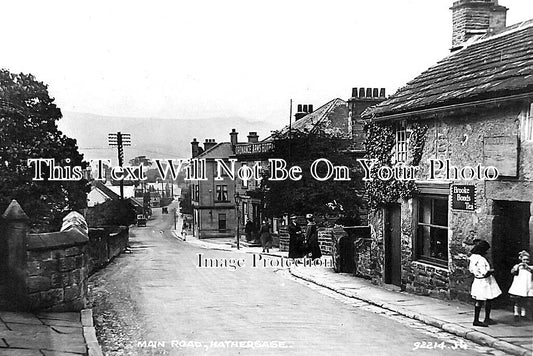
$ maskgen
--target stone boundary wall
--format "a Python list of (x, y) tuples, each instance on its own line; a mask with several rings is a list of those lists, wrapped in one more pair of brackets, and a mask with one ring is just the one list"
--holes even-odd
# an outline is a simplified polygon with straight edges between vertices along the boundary
[(279, 241), (279, 251), (284, 252), (288, 252), (289, 248), (289, 243), (290, 237), (288, 233), (287, 226), (285, 225), (279, 227), (279, 233), (278, 231)]
[(129, 238), (129, 229), (125, 227), (106, 227), (88, 230), (85, 220), (79, 213), (71, 213), (64, 218), (62, 232), (29, 234), (29, 219), (18, 203), (13, 200), (0, 218), (0, 271), (2, 275), (2, 282), (9, 293), (7, 303), (12, 310), (49, 311), (80, 311), (87, 306), (87, 278), (95, 269), (103, 267), (126, 248)]
[(331, 255), (332, 253), (333, 228), (319, 228), (318, 231), (318, 239), (320, 248), (323, 255)]
[(125, 226), (115, 227), (117, 226), (105, 226), (107, 227), (91, 228), (89, 230), (89, 241), (88, 252), (89, 256), (88, 271), (89, 275), (106, 266), (114, 258), (122, 253), (126, 249), (129, 239), (129, 228)]
[(86, 234), (74, 228), (67, 231), (42, 234), (29, 234), (27, 249), (27, 274), (26, 281), (28, 304), (29, 310), (69, 311), (80, 310), (86, 307), (87, 299), (88, 256), (87, 249), (88, 238)]

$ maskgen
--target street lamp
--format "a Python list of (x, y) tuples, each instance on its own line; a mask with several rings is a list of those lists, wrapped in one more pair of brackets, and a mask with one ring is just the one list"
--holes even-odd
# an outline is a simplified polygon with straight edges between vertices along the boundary
[(240, 217), (239, 206), (241, 202), (242, 198), (239, 194), (240, 193), (235, 193), (234, 196), (235, 204), (236, 204), (237, 224), (237, 230), (236, 228), (237, 234), (237, 249), (240, 249)]

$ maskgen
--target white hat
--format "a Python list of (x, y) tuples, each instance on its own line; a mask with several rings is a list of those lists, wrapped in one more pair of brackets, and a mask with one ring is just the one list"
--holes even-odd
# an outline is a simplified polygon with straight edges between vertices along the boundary
[(312, 219), (313, 218), (313, 214), (306, 214), (306, 219)]

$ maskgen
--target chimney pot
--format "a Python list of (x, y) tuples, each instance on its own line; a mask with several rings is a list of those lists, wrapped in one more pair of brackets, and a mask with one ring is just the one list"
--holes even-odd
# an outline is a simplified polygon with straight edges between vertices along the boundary
[(378, 96), (382, 97), (385, 97), (385, 88), (381, 88), (380, 91), (380, 95)]
[(302, 112), (302, 104), (298, 104), (297, 108), (297, 112)]
[(359, 90), (359, 96), (360, 98), (364, 98), (365, 96), (365, 88), (363, 87), (362, 86)]
[(379, 92), (378, 88), (373, 88), (373, 97), (378, 97), (378, 92)]
[(356, 87), (354, 88), (352, 88), (352, 95), (350, 96), (354, 97), (357, 97), (358, 95), (358, 88)]
[(372, 88), (367, 88), (366, 91), (366, 97), (371, 98), (372, 96)]
[(308, 105), (306, 104), (303, 105), (303, 110), (302, 111), (306, 113), (308, 112)]
[(311, 104), (310, 103), (308, 107), (309, 113), (312, 113), (313, 111), (313, 105)]

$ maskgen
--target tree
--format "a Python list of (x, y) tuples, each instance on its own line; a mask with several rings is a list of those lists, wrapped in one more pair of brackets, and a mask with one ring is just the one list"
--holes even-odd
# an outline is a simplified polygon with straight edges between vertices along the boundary
[[(262, 190), (263, 198), (266, 202), (266, 213), (270, 216), (280, 216), (287, 213), (302, 215), (313, 213), (324, 215), (332, 213), (357, 222), (359, 218), (359, 212), (363, 204), (361, 193), (363, 189), (362, 172), (357, 167), (355, 157), (348, 152), (351, 140), (338, 137), (319, 129), (316, 133), (300, 132), (292, 132), (290, 139), (286, 134), (274, 133), (274, 146), (272, 158), (283, 158), (287, 163), (287, 167), (297, 165), (302, 168), (302, 179), (297, 181), (288, 179), (281, 181), (268, 180), (268, 172), (262, 181)], [(311, 164), (316, 160), (324, 157), (336, 166), (342, 165), (348, 167), (350, 171), (350, 181), (335, 181), (331, 179), (324, 181), (320, 181), (312, 177), (310, 173)], [(326, 164), (320, 164), (318, 170), (319, 176), (325, 176), (327, 169)]]
[(143, 166), (148, 167), (152, 166), (152, 163), (150, 159), (143, 155), (144, 156), (138, 156), (128, 161), (131, 166), (138, 166), (142, 164)]
[(0, 69), (0, 211), (4, 211), (11, 200), (16, 198), (30, 218), (34, 230), (41, 231), (57, 230), (65, 213), (70, 210), (80, 210), (86, 206), (86, 196), (90, 188), (85, 179), (77, 181), (50, 181), (46, 169), (43, 177), (44, 181), (36, 181), (32, 179), (34, 175), (34, 167), (28, 165), (28, 158), (53, 158), (58, 166), (67, 167), (79, 166), (83, 169), (87, 166), (83, 159), (83, 155), (79, 153), (76, 141), (64, 135), (59, 131), (56, 123), (62, 116), (61, 112), (49, 95), (46, 85), (38, 81), (30, 74), (14, 74), (4, 69)]
[(93, 207), (91, 213), (91, 219), (89, 219), (89, 224), (95, 226), (108, 226), (106, 225), (117, 226), (122, 225), (127, 226), (135, 222), (136, 214), (134, 209), (127, 200), (108, 200)]

